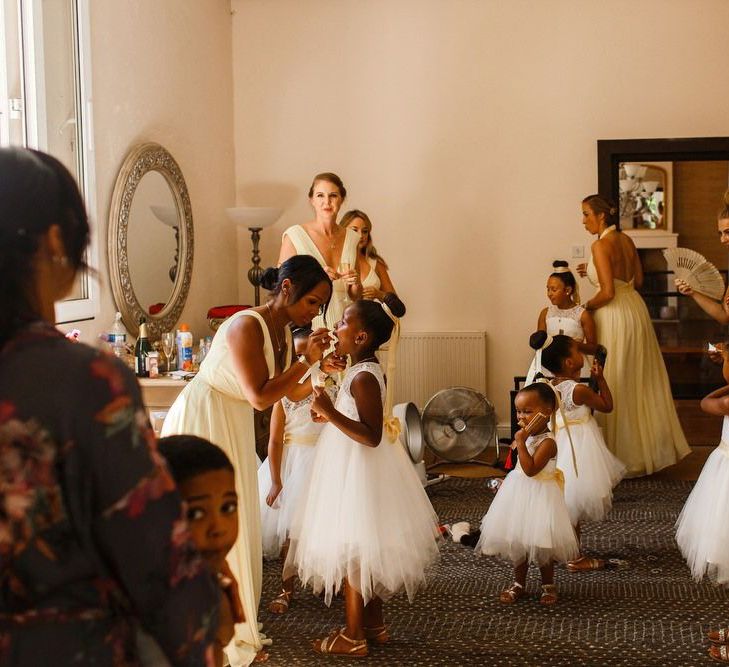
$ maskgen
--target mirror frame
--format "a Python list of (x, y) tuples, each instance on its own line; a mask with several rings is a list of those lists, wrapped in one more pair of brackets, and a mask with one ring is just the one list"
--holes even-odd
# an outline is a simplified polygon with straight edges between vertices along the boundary
[(707, 137), (703, 138), (645, 139), (597, 140), (598, 166), (598, 193), (617, 203), (619, 194), (618, 172), (620, 162), (642, 162), (647, 161), (656, 162), (729, 160), (729, 137)]
[[(187, 187), (179, 166), (170, 153), (159, 144), (148, 142), (134, 147), (126, 156), (120, 169), (114, 188), (110, 209), (107, 246), (112, 290), (115, 302), (126, 327), (134, 336), (138, 335), (140, 318), (145, 317), (150, 339), (156, 341), (164, 331), (172, 330), (180, 318), (190, 287), (193, 261), (194, 239), (192, 211)], [(135, 192), (143, 176), (151, 171), (156, 171), (164, 177), (173, 195), (181, 223), (179, 228), (178, 269), (172, 292), (163, 310), (152, 316), (140, 304), (134, 291), (132, 277), (129, 272), (128, 249), (129, 217)]]

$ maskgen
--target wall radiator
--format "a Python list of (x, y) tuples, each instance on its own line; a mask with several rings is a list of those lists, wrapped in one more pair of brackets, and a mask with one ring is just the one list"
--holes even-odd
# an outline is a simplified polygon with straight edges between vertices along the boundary
[[(455, 386), (467, 386), (486, 395), (486, 332), (436, 332), (418, 333), (408, 332), (401, 335), (398, 351), (395, 379), (395, 403), (413, 402), (422, 410), (427, 401), (439, 390)], [(386, 352), (382, 352), (381, 359), (384, 369), (386, 366)]]

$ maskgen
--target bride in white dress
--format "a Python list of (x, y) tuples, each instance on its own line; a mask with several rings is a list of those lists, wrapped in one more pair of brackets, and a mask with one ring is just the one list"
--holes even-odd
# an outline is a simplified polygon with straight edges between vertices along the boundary
[(333, 282), (333, 293), (325, 314), (314, 319), (312, 326), (314, 330), (320, 327), (325, 327), (331, 330), (341, 318), (346, 305), (361, 296), (361, 287), (356, 270), (357, 251), (360, 235), (352, 230), (346, 230), (337, 225), (337, 216), (346, 197), (346, 189), (340, 177), (332, 173), (323, 173), (316, 175), (307, 195), (314, 212), (315, 219), (302, 225), (294, 225), (284, 230), (279, 258), (279, 265), (287, 259), (295, 255), (310, 255), (316, 259)]
[(674, 464), (688, 454), (690, 450), (680, 425), (671, 393), (669, 380), (653, 326), (645, 302), (636, 290), (642, 283), (643, 274), (637, 251), (631, 239), (619, 231), (613, 222), (618, 209), (599, 195), (593, 195), (582, 201), (583, 223), (588, 232), (599, 237), (593, 244), (589, 265), (577, 267), (580, 273), (587, 276), (599, 290), (584, 305), (594, 313), (599, 342), (609, 350), (603, 374), (613, 393), (614, 408), (612, 413), (598, 416), (605, 430), (607, 448), (627, 466), (627, 477), (647, 475)]

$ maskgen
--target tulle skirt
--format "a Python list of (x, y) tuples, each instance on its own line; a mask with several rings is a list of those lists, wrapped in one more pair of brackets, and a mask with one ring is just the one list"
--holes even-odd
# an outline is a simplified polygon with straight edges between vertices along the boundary
[(518, 468), (508, 474), (497, 493), (481, 523), (481, 535), (476, 547), (476, 553), (499, 556), (512, 562), (515, 566), (527, 561), (540, 567), (548, 564), (552, 561), (563, 562), (576, 558), (580, 551), (561, 488), (555, 480), (542, 480), (528, 476)]
[(729, 585), (729, 525), (726, 520), (729, 515), (729, 457), (727, 451), (717, 448), (708, 458), (699, 477), (680, 514), (676, 523), (676, 540), (680, 550), (686, 560), (694, 579), (698, 581), (707, 575), (718, 584)]
[(557, 465), (563, 472), (565, 479), (565, 500), (573, 526), (582, 521), (601, 521), (610, 510), (612, 503), (612, 490), (624, 476), (626, 471), (625, 465), (608, 450), (605, 444), (599, 426), (591, 417), (586, 423), (570, 425), (570, 432), (574, 446), (578, 475), (575, 475), (569, 439), (567, 433), (563, 428), (559, 430), (557, 438), (558, 452)]
[(271, 473), (268, 459), (266, 459), (258, 470), (258, 480), (261, 521), (261, 529), (264, 558), (277, 558), (288, 536), (293, 516), (300, 502), (310, 475), (316, 449), (314, 445), (297, 445), (293, 444), (284, 446), (281, 467), (282, 490), (271, 508), (266, 502), (271, 485)]
[(284, 569), (284, 579), (297, 573), (303, 584), (311, 584), (316, 594), (323, 592), (328, 605), (346, 577), (353, 588), (361, 593), (366, 603), (376, 595), (384, 601), (403, 589), (410, 600), (425, 581), (426, 569), (439, 558), (439, 533), (437, 517), (417, 475), (399, 442), (391, 443), (385, 438), (377, 448), (367, 447), (352, 440), (329, 423), (323, 430), (318, 443), (308, 485), (293, 519), (290, 534), (290, 546)]

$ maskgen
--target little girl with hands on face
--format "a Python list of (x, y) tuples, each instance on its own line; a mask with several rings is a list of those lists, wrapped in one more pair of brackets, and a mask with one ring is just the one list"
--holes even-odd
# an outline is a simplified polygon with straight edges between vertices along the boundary
[[(563, 472), (565, 479), (565, 499), (571, 520), (579, 540), (581, 521), (602, 521), (611, 509), (613, 489), (625, 475), (625, 465), (608, 450), (592, 410), (608, 414), (613, 408), (613, 399), (598, 360), (593, 361), (591, 375), (599, 391), (579, 382), (584, 362), (579, 343), (568, 336), (562, 335), (551, 337), (539, 330), (530, 337), (530, 345), (539, 351), (542, 366), (553, 375), (551, 383), (560, 396), (561, 408), (557, 413), (555, 437), (558, 449), (557, 466)], [(581, 555), (578, 559), (567, 562), (567, 569), (573, 571), (602, 569), (605, 564), (604, 560)]]
[(504, 480), (481, 523), (481, 535), (476, 547), (476, 553), (501, 557), (512, 562), (514, 569), (514, 583), (500, 593), (499, 600), (505, 604), (512, 604), (524, 595), (527, 573), (531, 562), (539, 567), (542, 581), (541, 605), (553, 605), (558, 601), (557, 589), (554, 583), (554, 562), (567, 562), (578, 555), (578, 545), (563, 495), (563, 476), (557, 466), (557, 445), (547, 428), (549, 419), (556, 408), (556, 398), (553, 390), (546, 382), (538, 382), (524, 387), (514, 398), (520, 429), (515, 435), (514, 445), (518, 453), (518, 463)]
[(284, 569), (284, 578), (297, 574), (304, 585), (311, 584), (315, 593), (323, 593), (329, 605), (335, 592), (344, 586), (346, 626), (313, 643), (317, 653), (363, 657), (369, 655), (368, 641), (383, 645), (390, 639), (383, 617), (383, 602), (404, 588), (410, 599), (424, 582), (426, 568), (439, 558), (439, 534), (437, 517), (405, 451), (398, 442), (395, 421), (383, 414), (384, 406), (389, 404), (383, 373), (374, 352), (391, 338), (395, 318), (378, 301), (360, 300), (347, 307), (335, 330), (335, 354), (350, 357), (351, 364), (344, 377), (334, 404), (323, 388), (315, 387), (312, 408), (316, 419), (326, 423), (319, 438), (306, 492), (302, 496), (290, 530), (290, 546)]

